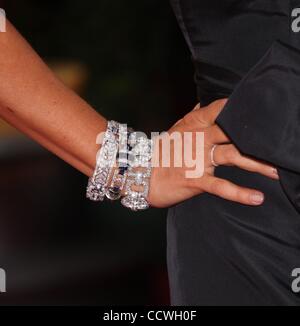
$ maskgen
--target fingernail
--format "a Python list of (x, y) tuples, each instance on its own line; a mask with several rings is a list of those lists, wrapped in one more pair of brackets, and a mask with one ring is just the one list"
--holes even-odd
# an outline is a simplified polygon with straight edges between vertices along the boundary
[(272, 177), (277, 180), (279, 180), (279, 176), (278, 171), (276, 168), (272, 168), (271, 173), (272, 173)]
[(253, 204), (257, 204), (258, 205), (263, 203), (264, 199), (264, 194), (257, 192), (258, 193), (253, 193), (250, 197), (251, 201)]

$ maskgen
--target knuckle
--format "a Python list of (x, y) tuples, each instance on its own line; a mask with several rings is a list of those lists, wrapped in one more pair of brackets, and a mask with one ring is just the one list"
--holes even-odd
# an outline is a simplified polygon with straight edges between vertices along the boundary
[(212, 128), (208, 128), (204, 131), (205, 143), (206, 143), (210, 145), (213, 145), (213, 133), (211, 129)]
[(201, 181), (201, 177), (200, 179), (198, 178), (185, 178), (185, 187), (198, 190), (202, 190), (203, 186)]
[(183, 119), (185, 123), (192, 126), (195, 125), (196, 128), (203, 127), (207, 125), (208, 125), (208, 123), (207, 118), (205, 113), (205, 109), (199, 109), (194, 111), (193, 111), (185, 115)]
[(211, 192), (216, 194), (220, 194), (224, 192), (226, 187), (226, 181), (221, 180), (217, 180), (213, 182), (212, 181), (211, 188)]
[(245, 204), (249, 202), (250, 194), (250, 192), (245, 189), (243, 191), (239, 191), (237, 195), (238, 201), (242, 203), (246, 203)]
[(241, 157), (239, 152), (233, 145), (229, 145), (226, 150), (225, 153), (226, 158), (228, 162), (233, 163), (237, 162)]
[(183, 117), (183, 119), (184, 123), (188, 125), (191, 125), (195, 123), (196, 121), (195, 112), (191, 112), (187, 114)]

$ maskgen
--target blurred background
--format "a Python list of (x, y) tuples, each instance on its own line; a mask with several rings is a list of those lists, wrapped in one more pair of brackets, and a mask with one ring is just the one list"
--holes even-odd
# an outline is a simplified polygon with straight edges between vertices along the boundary
[[(142, 305), (169, 304), (169, 293), (166, 262), (166, 210), (153, 209), (142, 213), (131, 213), (116, 203), (95, 204), (85, 199), (85, 190), (87, 178), (0, 120), (0, 268), (7, 270), (7, 293), (0, 295), (0, 304), (34, 305)], [(6, 10), (7, 16), (60, 78), (109, 119), (126, 122), (137, 130), (148, 131), (164, 131), (195, 106), (196, 99), (193, 81), (193, 69), (189, 53), (172, 11), (168, 0), (113, 0), (54, 0), (46, 2), (37, 0), (0, 0), (0, 7)]]

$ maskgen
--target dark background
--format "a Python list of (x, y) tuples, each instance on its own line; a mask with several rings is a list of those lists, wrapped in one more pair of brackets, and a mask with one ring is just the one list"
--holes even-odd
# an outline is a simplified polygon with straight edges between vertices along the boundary
[[(5, 268), (7, 275), (7, 293), (0, 295), (0, 304), (80, 305), (141, 304), (169, 304), (166, 260), (166, 210), (151, 210), (141, 213), (131, 213), (117, 204), (96, 204), (85, 200), (85, 189), (87, 178), (4, 123), (0, 121), (0, 268)], [(76, 1), (0, 0), (0, 6), (6, 10), (8, 17), (35, 49), (67, 84), (78, 92), (93, 106), (107, 118), (125, 122), (139, 130), (148, 131), (161, 131), (167, 129), (194, 106), (196, 102), (193, 80), (193, 69), (188, 51), (168, 1), (164, 0), (94, 0)]]

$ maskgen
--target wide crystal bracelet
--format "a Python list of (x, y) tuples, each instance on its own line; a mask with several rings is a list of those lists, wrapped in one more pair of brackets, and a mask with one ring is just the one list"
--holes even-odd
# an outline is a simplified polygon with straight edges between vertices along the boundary
[(87, 198), (93, 201), (102, 201), (105, 197), (107, 190), (108, 183), (115, 164), (116, 157), (118, 152), (119, 144), (119, 123), (114, 121), (109, 121), (106, 132), (105, 132), (101, 148), (96, 161), (96, 165), (95, 170), (93, 174), (89, 179), (86, 195)]
[(147, 200), (151, 175), (152, 167), (151, 165), (153, 148), (153, 141), (143, 136), (138, 138), (137, 133), (131, 134), (131, 139), (129, 139), (129, 144), (133, 147), (129, 154), (131, 158), (130, 163), (128, 174), (125, 187), (126, 187), (125, 195), (121, 201), (122, 205), (134, 211), (144, 210), (149, 208), (149, 204)]

